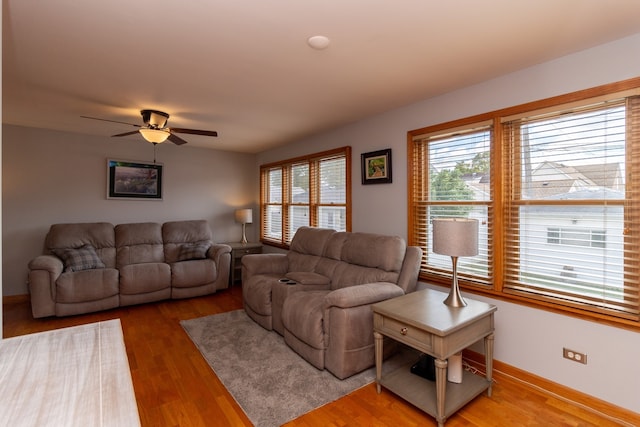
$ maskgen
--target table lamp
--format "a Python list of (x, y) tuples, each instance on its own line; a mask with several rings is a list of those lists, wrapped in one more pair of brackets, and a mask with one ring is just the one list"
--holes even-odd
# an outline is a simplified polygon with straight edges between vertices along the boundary
[(236, 209), (235, 212), (235, 221), (242, 224), (242, 238), (241, 243), (245, 244), (247, 243), (246, 234), (246, 224), (252, 223), (252, 209)]
[(461, 256), (474, 256), (478, 254), (478, 220), (465, 218), (437, 218), (432, 220), (433, 228), (433, 252), (437, 254), (448, 255), (452, 257), (453, 272), (452, 276), (453, 280), (450, 292), (448, 296), (443, 302), (450, 307), (463, 307), (467, 305), (460, 293), (457, 277), (457, 259)]

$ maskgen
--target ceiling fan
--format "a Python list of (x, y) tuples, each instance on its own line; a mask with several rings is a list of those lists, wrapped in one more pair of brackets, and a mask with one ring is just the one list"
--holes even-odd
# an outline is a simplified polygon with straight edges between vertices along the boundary
[(213, 131), (190, 129), (182, 128), (166, 127), (169, 118), (169, 114), (161, 111), (155, 110), (145, 109), (140, 111), (144, 125), (135, 124), (112, 120), (86, 116), (80, 116), (84, 118), (105, 121), (130, 125), (139, 128), (138, 130), (112, 135), (112, 137), (121, 137), (131, 135), (139, 132), (143, 136), (145, 140), (154, 144), (158, 144), (168, 140), (177, 145), (181, 145), (188, 142), (176, 135), (178, 133), (217, 137), (217, 132)]

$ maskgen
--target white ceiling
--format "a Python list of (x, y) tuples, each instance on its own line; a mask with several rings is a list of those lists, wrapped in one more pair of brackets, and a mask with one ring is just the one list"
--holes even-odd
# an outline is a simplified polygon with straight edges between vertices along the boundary
[[(3, 0), (3, 123), (105, 136), (135, 130), (129, 125), (82, 119), (84, 115), (142, 125), (139, 109), (157, 109), (170, 113), (169, 126), (219, 131), (219, 138), (181, 135), (190, 145), (242, 152), (257, 152), (379, 113), (640, 32), (640, 0), (162, 0)], [(320, 34), (329, 37), (332, 42), (326, 50), (314, 50), (305, 43), (309, 37)], [(141, 142), (140, 134), (126, 138)]]

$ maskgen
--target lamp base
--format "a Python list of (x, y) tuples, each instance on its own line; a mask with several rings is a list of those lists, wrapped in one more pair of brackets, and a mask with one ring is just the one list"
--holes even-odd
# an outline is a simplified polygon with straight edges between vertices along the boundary
[(450, 307), (465, 307), (467, 304), (463, 298), (460, 292), (458, 284), (457, 275), (457, 257), (452, 256), (453, 272), (453, 280), (449, 295), (443, 302), (446, 305)]
[(465, 307), (467, 304), (461, 295), (459, 290), (457, 286), (451, 288), (451, 290), (447, 298), (442, 302), (446, 305), (453, 307)]
[(244, 222), (242, 225), (242, 239), (240, 243), (245, 244), (247, 243), (246, 232), (245, 234), (246, 225)]

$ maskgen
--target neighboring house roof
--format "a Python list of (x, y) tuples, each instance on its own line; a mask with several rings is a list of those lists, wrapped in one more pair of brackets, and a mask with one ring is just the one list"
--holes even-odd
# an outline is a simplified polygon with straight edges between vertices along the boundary
[[(583, 216), (598, 215), (600, 216), (606, 213), (610, 215), (616, 214), (622, 216), (623, 214), (623, 206), (619, 205), (607, 205), (601, 204), (599, 205), (559, 205), (561, 206), (536, 205), (528, 206), (526, 211), (530, 214), (553, 215), (572, 215), (578, 217)], [(594, 199), (617, 200), (624, 199), (624, 195), (622, 192), (602, 187), (595, 187), (593, 188), (559, 194), (545, 198), (548, 200), (585, 200)]]
[(530, 191), (526, 198), (537, 199), (549, 199), (558, 196), (563, 199), (571, 198), (560, 196), (571, 193), (575, 195), (583, 190), (602, 189), (617, 191), (624, 189), (620, 169), (618, 163), (571, 166), (551, 161), (545, 161), (532, 171)]
[(598, 185), (604, 187), (606, 187), (618, 190), (622, 189), (621, 172), (618, 163), (608, 163), (610, 164), (588, 165), (578, 166), (580, 172)]

